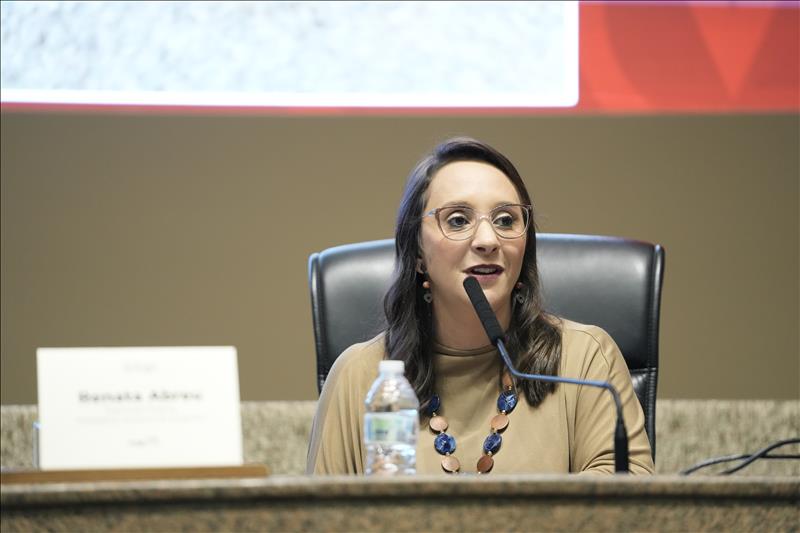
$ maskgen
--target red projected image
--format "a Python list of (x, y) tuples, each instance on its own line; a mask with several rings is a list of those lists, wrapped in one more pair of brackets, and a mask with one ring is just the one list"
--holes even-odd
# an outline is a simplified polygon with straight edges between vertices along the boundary
[(799, 109), (800, 92), (798, 78), (800, 40), (799, 36), (800, 2), (584, 2), (581, 7), (580, 52), (580, 110), (619, 112), (750, 112), (795, 111)]

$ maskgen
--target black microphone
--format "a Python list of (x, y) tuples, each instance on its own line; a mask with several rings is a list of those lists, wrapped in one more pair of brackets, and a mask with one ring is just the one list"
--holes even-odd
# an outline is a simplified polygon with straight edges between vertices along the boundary
[(475, 277), (469, 276), (464, 280), (463, 285), (472, 304), (492, 344), (496, 346), (506, 366), (512, 375), (523, 379), (591, 386), (605, 389), (611, 393), (615, 403), (617, 412), (617, 419), (614, 439), (615, 473), (629, 473), (629, 449), (627, 432), (624, 424), (621, 401), (618, 392), (612, 384), (607, 382), (536, 374), (528, 374), (519, 372), (514, 366), (504, 344), (504, 333), (479, 283)]

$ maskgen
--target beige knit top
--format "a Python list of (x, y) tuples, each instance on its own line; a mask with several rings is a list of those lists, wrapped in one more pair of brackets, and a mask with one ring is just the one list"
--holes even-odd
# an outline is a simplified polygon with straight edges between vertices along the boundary
[[(518, 406), (509, 414), (509, 425), (502, 434), (502, 446), (494, 456), (493, 473), (556, 473), (579, 472), (613, 473), (614, 469), (613, 438), (616, 417), (612, 396), (603, 389), (558, 383), (556, 390), (537, 407), (530, 407), (520, 389)], [(351, 346), (335, 361), (321, 394), (312, 430), (307, 467), (308, 474), (360, 474), (364, 472), (365, 452), (362, 433), (366, 394), (378, 373), (378, 364), (385, 354), (383, 334), (369, 341)], [(484, 440), (490, 432), (490, 421), (498, 412), (496, 402), (501, 389), (498, 378), (502, 361), (493, 346), (471, 351), (460, 351), (437, 345), (433, 353), (437, 392), (441, 400), (440, 414), (449, 421), (448, 433), (456, 439), (455, 456), (460, 460), (462, 472), (475, 472)], [(559, 375), (563, 376), (611, 382), (618, 390), (622, 399), (630, 449), (630, 469), (632, 473), (652, 473), (654, 468), (642, 410), (633, 390), (629, 372), (619, 349), (609, 335), (600, 328), (562, 320), (562, 355)], [(417, 450), (417, 473), (442, 473), (441, 456), (434, 448), (435, 433), (428, 427), (426, 417), (422, 415)]]

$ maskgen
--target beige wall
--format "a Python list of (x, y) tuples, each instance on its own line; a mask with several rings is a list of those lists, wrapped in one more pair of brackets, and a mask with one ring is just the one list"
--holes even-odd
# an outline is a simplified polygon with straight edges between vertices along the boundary
[(242, 400), (316, 399), (314, 350), (306, 272), (308, 254), (334, 244), (389, 237), (404, 178), (415, 161), (439, 139), (454, 134), (469, 134), (494, 144), (517, 164), (533, 194), (542, 231), (620, 235), (661, 243), (667, 251), (662, 320), (660, 396), (672, 398), (795, 398), (799, 396), (798, 297), (798, 149), (798, 116), (430, 117), (141, 116), (135, 115), (21, 114), (2, 114), (2, 403), (36, 402), (35, 353), (36, 346), (232, 344), (239, 348)]

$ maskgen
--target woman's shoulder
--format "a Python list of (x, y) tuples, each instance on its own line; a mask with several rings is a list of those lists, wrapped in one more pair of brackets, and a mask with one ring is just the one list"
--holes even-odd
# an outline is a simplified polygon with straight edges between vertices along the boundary
[(562, 335), (562, 356), (567, 364), (577, 364), (581, 366), (585, 363), (584, 359), (598, 356), (609, 366), (613, 365), (614, 360), (619, 352), (618, 348), (612, 337), (602, 328), (596, 325), (584, 324), (560, 317), (559, 322)]
[(598, 344), (602, 344), (612, 340), (609, 334), (602, 328), (595, 325), (579, 323), (560, 316), (559, 321), (560, 328), (562, 332), (562, 336), (572, 341), (576, 341), (593, 342)]
[(376, 376), (379, 363), (385, 356), (384, 332), (369, 340), (352, 345), (343, 351), (334, 362), (329, 373), (328, 379), (337, 380), (346, 379), (350, 381), (368, 379), (370, 383)]

